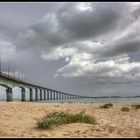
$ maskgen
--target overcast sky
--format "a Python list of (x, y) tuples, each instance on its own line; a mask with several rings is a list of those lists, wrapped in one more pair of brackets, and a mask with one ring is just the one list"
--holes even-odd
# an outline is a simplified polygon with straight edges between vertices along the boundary
[(4, 72), (9, 63), (11, 68), (10, 67), (12, 73), (14, 68), (24, 74), (26, 80), (30, 81), (35, 84), (73, 94), (77, 94), (91, 96), (124, 96), (131, 95), (129, 96), (140, 95), (140, 3), (131, 3), (133, 2), (125, 3), (110, 3), (80, 2), (70, 3), (66, 2), (52, 3), (23, 3), (0, 3), (0, 55), (2, 59), (2, 69)]

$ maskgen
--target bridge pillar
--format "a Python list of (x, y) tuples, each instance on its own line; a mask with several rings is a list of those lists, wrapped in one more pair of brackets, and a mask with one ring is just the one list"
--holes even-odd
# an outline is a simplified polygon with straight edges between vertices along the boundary
[(50, 100), (52, 100), (52, 90), (50, 90)]
[(58, 92), (56, 92), (56, 99), (58, 99)]
[(49, 100), (49, 90), (47, 90), (47, 100)]
[(44, 100), (46, 100), (46, 90), (44, 88)]
[(42, 100), (42, 89), (40, 89), (40, 100)]
[(26, 101), (25, 88), (21, 88), (21, 97), (22, 95), (21, 100), (22, 101)]
[(61, 92), (61, 99), (63, 99), (63, 94)]
[(38, 101), (38, 89), (35, 88), (35, 100)]
[(56, 97), (56, 92), (54, 90), (53, 92), (53, 97), (54, 101)]
[(58, 94), (58, 99), (61, 99), (61, 95), (59, 91)]
[(32, 88), (28, 88), (30, 89), (30, 101), (33, 101), (33, 92)]
[(9, 101), (13, 101), (13, 97), (12, 88), (9, 87), (6, 89), (7, 99), (6, 101), (8, 102)]
[(57, 99), (57, 92), (55, 92), (55, 99)]

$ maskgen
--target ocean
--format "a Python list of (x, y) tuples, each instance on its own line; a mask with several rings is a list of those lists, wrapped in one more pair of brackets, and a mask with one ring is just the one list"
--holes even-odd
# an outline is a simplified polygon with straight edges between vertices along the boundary
[[(61, 99), (51, 100), (45, 100), (33, 101), (31, 102), (38, 103), (65, 103), (63, 102), (70, 103), (139, 103), (140, 105), (140, 97), (131, 97), (127, 98), (129, 97), (117, 98), (103, 98), (99, 97), (101, 98), (90, 98), (74, 99), (65, 99), (61, 100), (63, 99), (59, 100)], [(20, 99), (14, 99), (14, 101), (16, 101), (20, 102), (22, 100)], [(5, 99), (0, 99), (0, 102), (6, 102)], [(29, 101), (29, 99), (26, 100)]]
[(65, 99), (61, 100), (63, 99), (59, 100), (60, 99), (56, 100), (49, 100), (35, 101), (33, 102), (40, 103), (63, 103), (65, 102), (70, 103), (79, 103), (77, 102), (82, 103), (80, 102), (86, 103), (90, 102), (95, 103), (140, 103), (140, 97), (131, 97), (127, 98), (123, 97), (124, 98), (90, 98), (76, 99)]

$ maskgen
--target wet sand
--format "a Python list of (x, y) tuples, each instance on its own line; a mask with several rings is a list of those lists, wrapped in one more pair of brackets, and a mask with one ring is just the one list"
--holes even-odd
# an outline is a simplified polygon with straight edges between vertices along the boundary
[[(102, 104), (96, 103), (42, 103), (20, 102), (0, 102), (0, 137), (57, 137), (93, 137), (140, 137), (140, 109), (138, 110), (133, 109), (130, 104), (113, 104), (113, 107), (107, 109), (103, 109), (99, 108)], [(49, 130), (41, 130), (36, 128), (35, 124), (37, 119), (43, 116), (44, 116), (45, 112), (48, 113), (56, 111), (68, 111), (72, 113), (77, 113), (84, 109), (86, 109), (86, 114), (93, 115), (96, 119), (96, 125), (83, 123), (74, 123), (62, 125), (53, 128)], [(129, 106), (130, 110), (129, 112), (125, 112), (121, 111), (121, 108), (125, 106)]]

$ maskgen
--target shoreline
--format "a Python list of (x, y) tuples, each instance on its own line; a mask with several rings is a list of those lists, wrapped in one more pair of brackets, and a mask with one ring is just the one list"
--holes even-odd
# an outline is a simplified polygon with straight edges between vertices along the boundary
[[(92, 137), (94, 138), (99, 137), (140, 137), (140, 118), (139, 120), (140, 113), (140, 109), (136, 110), (132, 107), (130, 106), (134, 103), (113, 103), (113, 107), (111, 107), (106, 109), (104, 108), (102, 109), (99, 107), (105, 103), (47, 103), (25, 102), (0, 102), (0, 137), (19, 137), (28, 138), (39, 137), (37, 138), (44, 137), (50, 137), (57, 138), (57, 137), (61, 138), (68, 137), (72, 138), (77, 137), (75, 138)], [(59, 126), (53, 127), (53, 129), (47, 130), (41, 130), (36, 128), (35, 125), (36, 119), (37, 119), (44, 116), (46, 111), (46, 113), (48, 113), (56, 111), (61, 111), (73, 113), (77, 113), (84, 109), (86, 110), (86, 114), (88, 114), (95, 117), (97, 123), (96, 125), (83, 123), (77, 123), (67, 124)], [(129, 107), (131, 111), (125, 112), (121, 111), (122, 106), (123, 107)]]

